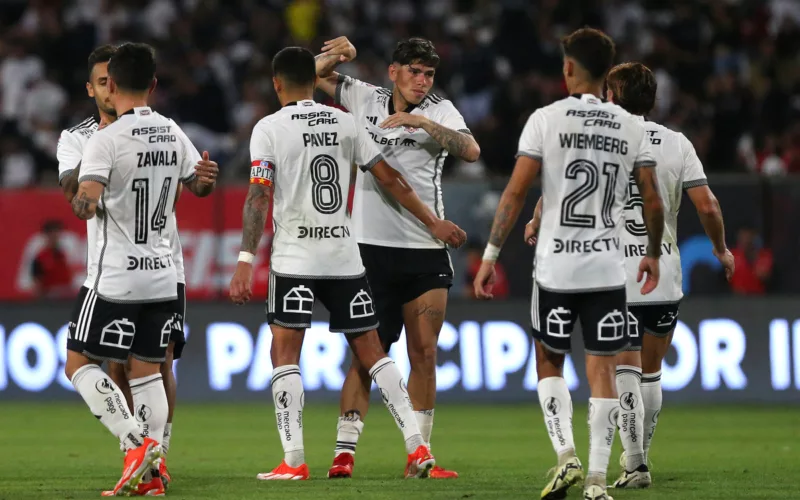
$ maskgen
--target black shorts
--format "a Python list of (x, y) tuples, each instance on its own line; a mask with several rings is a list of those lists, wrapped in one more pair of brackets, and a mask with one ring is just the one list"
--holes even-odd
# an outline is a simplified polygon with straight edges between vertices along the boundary
[(642, 345), (642, 340), (645, 333), (658, 337), (665, 337), (675, 328), (678, 318), (680, 301), (673, 303), (647, 304), (628, 305), (630, 327), (629, 331), (631, 338), (631, 345), (630, 350), (640, 350)]
[(317, 299), (327, 308), (330, 314), (330, 331), (349, 334), (367, 332), (378, 328), (378, 322), (374, 309), (371, 289), (365, 277), (347, 278), (338, 279), (334, 278), (325, 279), (287, 276), (270, 273), (270, 277), (267, 305), (267, 313), (268, 323), (288, 328), (303, 329), (311, 327), (312, 315), (314, 304)]
[(378, 331), (382, 344), (388, 347), (399, 339), (403, 328), (403, 305), (434, 289), (450, 289), (453, 281), (453, 269), (447, 249), (415, 249), (388, 247), (364, 244), (359, 244), (362, 259), (368, 279), (373, 291), (376, 304), (376, 311), (380, 324)]
[(184, 348), (186, 344), (186, 339), (184, 329), (186, 305), (186, 286), (182, 283), (178, 283), (178, 295), (176, 299), (173, 303), (174, 315), (173, 328), (170, 341), (175, 343), (173, 354), (173, 359), (180, 359)]
[(585, 351), (588, 355), (615, 355), (628, 347), (629, 341), (627, 327), (626, 293), (624, 288), (613, 290), (590, 292), (559, 292), (542, 289), (534, 282), (532, 297), (532, 335), (551, 351), (564, 354), (571, 351), (571, 338), (575, 322), (580, 319)]
[(82, 286), (74, 307), (68, 330), (67, 349), (84, 354), (88, 358), (100, 361), (107, 360), (126, 364), (129, 355), (146, 362), (159, 363), (165, 360), (166, 350), (174, 331), (175, 311), (174, 301), (143, 303), (120, 303), (108, 301), (102, 298), (93, 290)]

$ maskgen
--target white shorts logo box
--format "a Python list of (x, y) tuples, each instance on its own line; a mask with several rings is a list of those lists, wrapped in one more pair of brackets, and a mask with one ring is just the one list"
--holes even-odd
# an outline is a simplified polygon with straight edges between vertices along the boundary
[(302, 285), (299, 285), (289, 290), (283, 299), (283, 312), (287, 313), (310, 314), (313, 312), (314, 296), (313, 292), (308, 288)]
[(129, 349), (132, 345), (135, 333), (135, 324), (127, 320), (127, 318), (114, 320), (105, 326), (102, 330), (100, 345), (125, 349)]
[(161, 330), (161, 338), (160, 347), (168, 347), (173, 327), (174, 317), (167, 320)]
[(355, 296), (350, 303), (350, 315), (351, 319), (363, 318), (374, 315), (373, 303), (369, 295), (365, 290), (361, 289)]
[(629, 334), (629, 337), (639, 337), (638, 328), (638, 321), (635, 315), (628, 310), (628, 322), (629, 326), (628, 330)]
[(598, 323), (598, 340), (603, 341), (615, 341), (624, 337), (625, 318), (622, 312), (615, 309), (604, 316)]
[(550, 310), (547, 316), (547, 335), (558, 338), (569, 338), (570, 336), (568, 329), (570, 322), (571, 310), (569, 310), (559, 306), (558, 308)]

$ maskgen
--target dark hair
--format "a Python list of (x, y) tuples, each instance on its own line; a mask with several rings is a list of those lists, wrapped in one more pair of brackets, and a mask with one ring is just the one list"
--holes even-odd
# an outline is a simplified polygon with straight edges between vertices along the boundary
[(651, 70), (646, 66), (637, 62), (631, 62), (618, 65), (612, 68), (607, 77), (608, 88), (614, 93), (613, 101), (630, 113), (637, 115), (647, 115), (653, 108), (655, 104), (657, 88), (657, 82)]
[(435, 68), (439, 65), (440, 59), (432, 42), (423, 38), (415, 37), (406, 40), (400, 41), (397, 45), (392, 55), (392, 62), (403, 65), (414, 64), (416, 63)]
[(96, 64), (109, 62), (111, 58), (117, 50), (117, 47), (109, 44), (105, 45), (102, 45), (94, 49), (88, 58), (88, 71), (90, 78), (94, 67)]
[(120, 89), (133, 92), (143, 92), (149, 89), (155, 77), (156, 68), (155, 51), (150, 45), (141, 43), (126, 43), (119, 46), (109, 61), (108, 70), (110, 76)]
[(600, 30), (588, 28), (579, 29), (562, 39), (561, 43), (564, 56), (572, 58), (587, 70), (593, 80), (598, 81), (603, 79), (613, 64), (615, 53), (615, 45), (611, 38)]
[(272, 61), (272, 66), (273, 76), (281, 78), (291, 85), (300, 87), (313, 85), (316, 81), (316, 65), (314, 55), (307, 49), (300, 47), (286, 47), (278, 52), (274, 57)]

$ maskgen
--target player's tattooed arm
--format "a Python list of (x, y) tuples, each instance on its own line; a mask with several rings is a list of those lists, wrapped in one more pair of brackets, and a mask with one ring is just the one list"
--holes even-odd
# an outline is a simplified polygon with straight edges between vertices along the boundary
[(503, 245), (517, 220), (522, 209), (528, 192), (542, 165), (538, 160), (525, 156), (519, 156), (511, 177), (501, 197), (494, 219), (489, 239), (489, 243), (499, 248)]
[(88, 220), (94, 217), (98, 211), (97, 207), (104, 188), (100, 182), (94, 181), (84, 181), (80, 183), (77, 194), (72, 199), (71, 204), (73, 212), (80, 220)]
[(663, 233), (664, 221), (663, 205), (658, 188), (658, 183), (655, 169), (651, 167), (639, 167), (634, 169), (633, 174), (642, 198), (643, 205), (642, 209), (644, 221), (646, 226), (648, 238), (647, 257), (659, 258), (661, 254), (661, 245)]
[(259, 184), (250, 184), (243, 211), (243, 233), (242, 237), (241, 250), (255, 255), (263, 233), (266, 220), (271, 200), (271, 187)]
[(422, 128), (445, 149), (451, 154), (467, 162), (473, 162), (477, 161), (480, 155), (480, 148), (473, 136), (467, 133), (450, 129), (432, 121), (427, 119), (422, 122)]
[(340, 64), (351, 61), (356, 57), (357, 51), (350, 41), (346, 37), (342, 36), (325, 42), (321, 53), (315, 57), (317, 80), (317, 85), (320, 89), (331, 97), (335, 96), (339, 78), (339, 74), (333, 70)]
[(80, 164), (79, 164), (73, 169), (60, 181), (62, 189), (67, 201), (71, 203), (77, 192), (79, 184), (78, 179), (80, 171)]

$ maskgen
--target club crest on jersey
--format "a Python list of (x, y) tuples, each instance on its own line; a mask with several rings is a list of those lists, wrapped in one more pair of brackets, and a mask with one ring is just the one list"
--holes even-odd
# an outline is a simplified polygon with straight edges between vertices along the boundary
[(259, 184), (267, 186), (272, 186), (274, 175), (274, 167), (270, 162), (263, 160), (255, 160), (251, 162), (250, 184)]
[(414, 133), (418, 130), (417, 128), (409, 127), (404, 127), (404, 131), (408, 133)]

